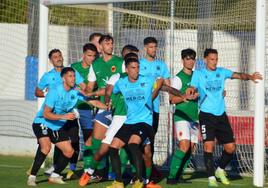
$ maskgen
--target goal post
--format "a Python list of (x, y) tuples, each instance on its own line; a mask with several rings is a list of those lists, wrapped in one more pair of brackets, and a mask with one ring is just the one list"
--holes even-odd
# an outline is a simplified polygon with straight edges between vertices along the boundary
[[(255, 89), (255, 102), (254, 135), (254, 165), (253, 184), (258, 187), (264, 187), (264, 161), (265, 151), (264, 153), (265, 145), (265, 102), (264, 104), (265, 98), (265, 89), (264, 80), (260, 80)], [(262, 74), (265, 80), (265, 43), (266, 11), (266, 0), (260, 0), (256, 2), (256, 70)]]

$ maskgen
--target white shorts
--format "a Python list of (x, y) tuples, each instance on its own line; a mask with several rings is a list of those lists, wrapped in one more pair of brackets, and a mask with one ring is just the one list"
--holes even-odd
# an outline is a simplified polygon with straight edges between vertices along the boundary
[(106, 132), (105, 137), (102, 141), (102, 143), (111, 144), (112, 141), (114, 137), (118, 131), (122, 126), (124, 123), (126, 119), (126, 116), (122, 116), (116, 115), (115, 116), (114, 115), (111, 123), (107, 131)]
[(183, 140), (189, 140), (193, 143), (198, 143), (199, 130), (199, 126), (198, 122), (179, 121), (178, 121), (174, 123), (176, 124), (175, 125), (176, 135), (178, 141)]

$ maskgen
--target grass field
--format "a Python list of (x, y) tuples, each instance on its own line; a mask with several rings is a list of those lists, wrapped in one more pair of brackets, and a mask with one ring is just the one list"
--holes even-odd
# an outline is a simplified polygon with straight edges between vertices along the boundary
[[(28, 157), (24, 157), (4, 156), (0, 155), (0, 188), (20, 188), (29, 187), (26, 185), (27, 177), (26, 172), (30, 166), (32, 162), (32, 158)], [(190, 178), (191, 184), (180, 184), (172, 186), (166, 184), (166, 179), (162, 179), (160, 182), (163, 188), (173, 188), (177, 187), (194, 188), (204, 188), (208, 187), (207, 184), (207, 179), (205, 173), (194, 173), (186, 174), (183, 178)], [(47, 177), (43, 175), (43, 170), (40, 170), (37, 179), (38, 183), (37, 187), (52, 187), (50, 188), (56, 187), (60, 187), (71, 188), (78, 187), (78, 178), (67, 182), (68, 184), (64, 185), (60, 185), (50, 184), (47, 182)], [(241, 187), (245, 188), (254, 187), (252, 184), (252, 178), (246, 177), (232, 177), (231, 186), (226, 186), (221, 185), (218, 187)], [(103, 182), (101, 183), (93, 183), (86, 186), (86, 187), (91, 188), (104, 188), (112, 182)], [(129, 184), (127, 187), (131, 187)]]

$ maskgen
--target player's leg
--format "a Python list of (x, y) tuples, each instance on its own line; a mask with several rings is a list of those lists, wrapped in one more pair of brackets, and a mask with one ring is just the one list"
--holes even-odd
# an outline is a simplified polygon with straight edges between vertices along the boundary
[(61, 150), (62, 155), (59, 156), (58, 163), (54, 171), (50, 176), (49, 178), (49, 182), (53, 183), (64, 184), (66, 184), (65, 183), (60, 175), (60, 174), (65, 168), (68, 164), (70, 160), (74, 153), (74, 149), (72, 147), (71, 143), (69, 139), (69, 136), (63, 126), (62, 128), (57, 131), (53, 131), (50, 136), (51, 141)]
[(36, 136), (38, 140), (38, 147), (34, 160), (30, 173), (29, 178), (28, 176), (27, 184), (30, 186), (36, 186), (36, 175), (41, 166), (42, 165), (51, 149), (51, 142), (48, 134), (48, 130), (45, 126), (41, 124), (37, 124), (33, 123), (33, 129)]
[(230, 124), (228, 120), (228, 118), (226, 114), (224, 113), (220, 118), (220, 124), (217, 128), (216, 137), (219, 142), (223, 144), (224, 148), (222, 155), (220, 159), (218, 168), (216, 169), (215, 176), (220, 179), (223, 184), (228, 185), (230, 184), (229, 179), (228, 181), (227, 175), (224, 169), (229, 164), (233, 157), (233, 155), (235, 151), (235, 144), (233, 132)]

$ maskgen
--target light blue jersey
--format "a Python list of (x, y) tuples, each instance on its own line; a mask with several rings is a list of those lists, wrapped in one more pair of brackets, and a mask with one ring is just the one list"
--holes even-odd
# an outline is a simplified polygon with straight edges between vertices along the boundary
[[(155, 79), (160, 78), (167, 79), (170, 77), (170, 73), (168, 69), (166, 64), (162, 61), (157, 59), (151, 62), (144, 58), (140, 59), (140, 75), (147, 76), (151, 77)], [(159, 113), (160, 98), (159, 95), (154, 99), (153, 104), (153, 111)]]
[(76, 90), (72, 89), (68, 91), (65, 90), (62, 83), (54, 87), (50, 88), (45, 98), (45, 101), (38, 113), (34, 121), (34, 123), (41, 123), (43, 124), (54, 131), (58, 130), (65, 124), (67, 120), (49, 120), (44, 118), (43, 115), (44, 107), (45, 105), (50, 108), (51, 108), (53, 113), (56, 114), (65, 114), (69, 112), (72, 112), (76, 104), (78, 99), (80, 100), (84, 100), (83, 96), (79, 94), (80, 93)]
[(219, 67), (215, 71), (211, 71), (205, 68), (204, 68), (200, 70), (195, 70), (191, 81), (191, 86), (195, 87), (198, 91), (199, 95), (199, 107), (202, 112), (210, 113), (217, 116), (222, 115), (225, 111), (225, 105), (224, 98), (223, 94), (225, 86), (225, 80), (232, 77), (233, 73), (232, 71), (224, 68)]
[(134, 124), (143, 122), (152, 125), (152, 111), (153, 113), (152, 104), (152, 95), (154, 84), (155, 78), (139, 75), (139, 77), (137, 81), (133, 83), (134, 82), (129, 82), (128, 77), (122, 78), (119, 79), (114, 86), (113, 93), (115, 93), (113, 94), (122, 93), (125, 102), (127, 107), (127, 119), (124, 124)]
[[(47, 88), (50, 89), (48, 88), (54, 87), (62, 83), (62, 79), (60, 75), (60, 72), (57, 72), (54, 68), (48, 72), (45, 73), (41, 78), (39, 82), (37, 87), (41, 90), (43, 90)], [(75, 76), (76, 80), (75, 80), (77, 85), (83, 82), (83, 79), (79, 73), (75, 70)]]

